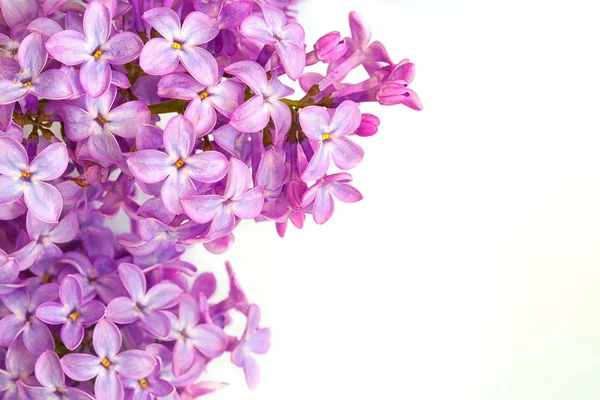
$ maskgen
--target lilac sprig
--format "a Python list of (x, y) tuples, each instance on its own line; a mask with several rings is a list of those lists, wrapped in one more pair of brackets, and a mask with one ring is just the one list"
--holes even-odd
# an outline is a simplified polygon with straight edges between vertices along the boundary
[[(259, 358), (269, 350), (271, 331), (261, 325), (260, 309), (249, 301), (228, 263), (229, 295), (217, 299), (215, 276), (182, 259), (186, 249), (201, 244), (211, 253), (225, 253), (235, 242), (234, 232), (242, 220), (271, 221), (282, 238), (290, 222), (300, 230), (309, 215), (319, 225), (331, 220), (337, 202), (353, 203), (363, 199), (349, 172), (368, 158), (359, 143), (378, 132), (381, 122), (376, 115), (361, 112), (360, 104), (368, 102), (422, 109), (421, 101), (411, 86), (415, 76), (415, 65), (406, 59), (395, 62), (381, 42), (372, 40), (372, 32), (361, 14), (350, 12), (348, 38), (336, 30), (325, 34), (312, 47), (305, 44), (305, 31), (293, 12), (294, 0), (143, 1), (139, 0), (0, 0), (0, 326), (0, 393), (3, 399), (192, 399), (226, 388), (226, 383), (205, 380), (206, 366), (224, 356), (243, 371), (250, 390), (259, 385)], [(359, 83), (346, 79), (355, 68), (364, 68), (368, 77)], [(115, 217), (128, 221), (116, 234), (106, 222)], [(245, 329), (235, 329), (233, 314), (245, 315)], [(297, 80), (303, 93), (295, 93), (290, 82)], [(321, 66), (325, 76), (311, 68)]]

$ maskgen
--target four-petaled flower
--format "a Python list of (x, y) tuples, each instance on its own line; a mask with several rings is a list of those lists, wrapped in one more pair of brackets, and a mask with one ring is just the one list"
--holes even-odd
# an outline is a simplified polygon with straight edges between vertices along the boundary
[(57, 354), (52, 351), (45, 351), (37, 360), (35, 364), (35, 376), (41, 387), (37, 386), (30, 386), (20, 381), (18, 382), (19, 390), (24, 392), (28, 399), (35, 400), (48, 400), (52, 399), (71, 400), (95, 400), (92, 396), (79, 389), (67, 386), (65, 382), (65, 376), (60, 364), (60, 360)]
[(203, 13), (197, 11), (189, 13), (182, 25), (176, 12), (169, 8), (157, 7), (144, 13), (143, 19), (164, 37), (154, 38), (145, 45), (140, 56), (140, 66), (147, 73), (151, 75), (163, 75), (173, 72), (178, 66), (180, 61), (190, 74), (199, 82), (205, 85), (213, 84), (219, 78), (216, 76), (217, 62), (211, 54), (199, 46), (215, 38), (219, 32), (217, 21)]
[(157, 183), (164, 181), (161, 191), (161, 195), (165, 208), (175, 214), (183, 213), (180, 199), (195, 193), (196, 189), (192, 179), (204, 183), (213, 183), (219, 181), (226, 175), (228, 167), (227, 160), (223, 154), (213, 151), (208, 151), (197, 154), (193, 154), (196, 142), (196, 135), (192, 123), (182, 116), (176, 116), (169, 121), (163, 133), (163, 140), (166, 153), (155, 150), (147, 150), (137, 151), (127, 158), (127, 163), (131, 172), (139, 181), (149, 183)]
[(139, 319), (147, 330), (156, 337), (163, 338), (170, 333), (170, 323), (168, 318), (162, 310), (168, 309), (178, 304), (183, 291), (180, 287), (173, 283), (166, 281), (157, 284), (146, 292), (146, 278), (144, 272), (134, 264), (122, 263), (118, 268), (118, 273), (124, 286), (131, 297), (117, 297), (108, 304), (107, 311), (107, 318), (118, 324), (129, 324)]
[(84, 302), (83, 294), (83, 290), (77, 279), (69, 275), (63, 279), (60, 285), (59, 292), (59, 296), (61, 303), (50, 302), (46, 302), (40, 305), (36, 312), (36, 316), (45, 323), (52, 325), (64, 325), (61, 329), (61, 338), (66, 347), (70, 350), (77, 348), (83, 339), (84, 335), (84, 327), (94, 324), (100, 320), (105, 314), (105, 308), (103, 304), (95, 300)]
[(333, 196), (345, 203), (353, 203), (362, 200), (362, 194), (356, 189), (350, 185), (352, 178), (350, 174), (346, 173), (339, 173), (326, 176), (319, 180), (304, 193), (302, 200), (302, 207), (306, 208), (312, 205), (312, 212), (314, 220), (318, 224), (323, 224), (329, 220), (333, 213), (334, 209), (334, 203)]
[(0, 137), (0, 188), (0, 204), (12, 203), (23, 197), (28, 208), (36, 217), (45, 222), (52, 223), (57, 222), (63, 207), (63, 199), (57, 188), (45, 182), (59, 178), (67, 167), (69, 159), (66, 147), (63, 143), (53, 143), (40, 152), (30, 164), (26, 151), (21, 144), (9, 137)]
[(236, 218), (247, 219), (252, 219), (258, 216), (262, 210), (264, 199), (264, 188), (261, 186), (250, 189), (252, 178), (249, 168), (242, 162), (232, 157), (230, 164), (226, 187), (223, 195), (199, 195), (187, 197), (182, 200), (183, 207), (187, 215), (194, 221), (198, 223), (206, 223), (211, 222), (209, 237), (214, 238), (226, 236), (235, 228)]
[(143, 48), (143, 42), (134, 32), (123, 32), (115, 34), (111, 37), (111, 31), (112, 27), (110, 10), (100, 1), (91, 1), (85, 12), (83, 20), (83, 34), (74, 30), (66, 30), (53, 35), (46, 44), (46, 48), (52, 57), (66, 65), (73, 66), (82, 64), (80, 70), (80, 82), (86, 92), (93, 97), (97, 98), (108, 90), (112, 79), (112, 70), (111, 65), (123, 65), (137, 58)]
[(275, 128), (275, 137), (279, 133), (286, 133), (291, 125), (291, 110), (280, 99), (293, 93), (293, 89), (281, 83), (277, 77), (272, 77), (268, 79), (265, 71), (258, 63), (251, 61), (240, 61), (225, 68), (226, 72), (234, 75), (249, 87), (256, 95), (240, 106), (232, 113), (230, 123), (237, 130), (248, 133), (258, 132), (266, 127), (272, 118)]
[(302, 175), (302, 179), (307, 182), (321, 178), (328, 170), (331, 158), (336, 166), (343, 170), (352, 169), (362, 161), (364, 154), (363, 149), (346, 137), (355, 132), (361, 123), (361, 114), (355, 102), (345, 100), (335, 111), (332, 117), (326, 108), (312, 106), (302, 109), (299, 114), (299, 120), (303, 131), (310, 140), (318, 143), (315, 153)]
[(93, 347), (96, 355), (77, 353), (71, 353), (64, 356), (61, 360), (61, 366), (66, 375), (77, 381), (87, 381), (95, 378), (94, 391), (97, 399), (110, 400), (122, 400), (124, 396), (124, 390), (121, 378), (126, 378), (140, 380), (151, 374), (156, 365), (156, 359), (146, 351), (134, 349), (120, 352), (122, 344), (122, 336), (118, 326), (105, 319), (101, 319), (94, 328), (93, 337)]

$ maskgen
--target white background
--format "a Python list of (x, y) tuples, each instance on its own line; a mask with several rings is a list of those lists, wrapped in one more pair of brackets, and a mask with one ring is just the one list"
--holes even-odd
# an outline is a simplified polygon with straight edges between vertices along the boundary
[(306, 29), (309, 47), (321, 35), (336, 29), (348, 35), (347, 13), (359, 9), (372, 22), (374, 38), (383, 41), (396, 62), (408, 56), (418, 66), (414, 84), (426, 107), (420, 114), (403, 107), (363, 107), (382, 117), (380, 134), (359, 141), (366, 151), (365, 161), (352, 172), (365, 200), (353, 205), (338, 204), (333, 218), (322, 228), (310, 221), (302, 232), (291, 228), (285, 239), (278, 239), (273, 224), (241, 224), (234, 249), (222, 258), (195, 252), (200, 268), (221, 272), (221, 260), (231, 259), (250, 298), (262, 307), (264, 324), (273, 328), (272, 352), (260, 358), (262, 381), (255, 393), (246, 391), (241, 370), (219, 364), (210, 367), (207, 378), (232, 382), (230, 389), (209, 399), (305, 400), (322, 399), (484, 400), (597, 400), (600, 396), (600, 23), (592, 1), (344, 0), (304, 0), (298, 17)]

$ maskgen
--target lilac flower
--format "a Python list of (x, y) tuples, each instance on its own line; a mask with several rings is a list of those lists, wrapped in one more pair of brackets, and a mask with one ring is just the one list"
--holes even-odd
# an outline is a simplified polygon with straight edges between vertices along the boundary
[(312, 106), (304, 108), (299, 114), (300, 123), (303, 131), (310, 140), (318, 143), (315, 153), (302, 175), (302, 180), (309, 181), (319, 179), (327, 172), (331, 158), (337, 167), (343, 170), (348, 170), (353, 168), (361, 162), (364, 154), (363, 149), (346, 137), (357, 130), (361, 122), (361, 114), (356, 104), (350, 101), (346, 101), (337, 108), (332, 117), (325, 108)]
[(349, 184), (353, 179), (348, 173), (340, 173), (326, 176), (319, 180), (310, 188), (305, 192), (302, 201), (302, 206), (306, 208), (313, 204), (312, 214), (314, 219), (317, 224), (323, 224), (332, 216), (334, 209), (334, 203), (333, 196), (346, 203), (353, 203), (362, 200), (362, 196), (360, 192)]
[(0, 320), (0, 346), (8, 346), (22, 331), (25, 345), (29, 351), (38, 356), (47, 350), (54, 350), (54, 342), (50, 331), (47, 326), (36, 317), (34, 313), (38, 306), (44, 302), (57, 300), (58, 294), (58, 285), (48, 283), (42, 285), (35, 289), (30, 285), (25, 289), (19, 289), (9, 294), (4, 295), (0, 297), (3, 303), (12, 313)]
[(105, 93), (109, 88), (112, 77), (111, 65), (123, 65), (138, 57), (143, 46), (141, 39), (132, 32), (122, 32), (111, 36), (111, 18), (110, 11), (101, 1), (91, 1), (84, 14), (83, 25), (84, 34), (74, 30), (66, 30), (58, 33), (49, 39), (46, 46), (51, 56), (65, 65), (81, 65), (80, 80), (83, 87), (88, 94), (95, 98)]
[(123, 381), (126, 391), (131, 393), (131, 400), (150, 400), (157, 397), (161, 398), (176, 393), (173, 385), (166, 380), (160, 378), (161, 365), (158, 363), (150, 375), (139, 380), (123, 378)]
[(65, 131), (69, 139), (80, 143), (78, 149), (81, 153), (83, 147), (92, 159), (108, 164), (121, 160), (121, 150), (114, 135), (126, 138), (135, 138), (140, 126), (150, 122), (150, 111), (144, 103), (137, 101), (128, 102), (112, 109), (117, 92), (114, 86), (96, 99), (90, 96), (86, 96), (85, 103), (86, 110), (72, 105), (66, 105), (62, 107), (62, 115), (65, 122)]
[(383, 105), (390, 105), (403, 104), (412, 109), (417, 110), (423, 110), (423, 105), (419, 97), (416, 92), (407, 86), (413, 81), (415, 74), (415, 65), (406, 59), (397, 64), (388, 77), (384, 81), (379, 88), (376, 94), (377, 101)]
[(167, 281), (159, 283), (147, 291), (145, 274), (135, 265), (124, 263), (119, 266), (118, 271), (120, 279), (131, 297), (117, 297), (110, 302), (107, 308), (107, 318), (119, 324), (128, 324), (141, 319), (142, 326), (152, 334), (160, 338), (166, 337), (170, 331), (169, 319), (162, 310), (171, 308), (178, 304), (183, 290), (173, 283)]
[(34, 380), (30, 377), (34, 370), (34, 366), (36, 362), (36, 356), (31, 353), (25, 346), (23, 340), (23, 336), (21, 335), (11, 342), (6, 354), (5, 363), (5, 368), (0, 370), (0, 393), (3, 393), (2, 400), (20, 400), (18, 389), (18, 384), (22, 382), (33, 384)]
[(169, 312), (167, 314), (171, 322), (171, 331), (167, 340), (176, 340), (173, 355), (173, 368), (175, 376), (180, 376), (192, 367), (197, 357), (195, 348), (208, 358), (217, 358), (225, 351), (228, 341), (227, 336), (223, 330), (215, 325), (206, 323), (199, 325), (200, 317), (200, 308), (197, 302), (189, 295), (183, 293), (179, 307), (179, 318)]
[(66, 74), (57, 69), (52, 69), (42, 72), (47, 62), (48, 54), (44, 46), (44, 39), (39, 33), (32, 33), (23, 40), (19, 47), (18, 54), (18, 62), (13, 59), (7, 58), (0, 59), (0, 69), (4, 69), (0, 77), (0, 105), (7, 105), (23, 99), (30, 93), (42, 98), (59, 100), (69, 98), (72, 94), (70, 82)]
[(41, 320), (47, 324), (54, 325), (63, 325), (61, 332), (61, 337), (65, 345), (69, 350), (73, 350), (77, 348), (81, 342), (84, 336), (84, 326), (92, 325), (99, 321), (105, 314), (105, 308), (102, 303), (94, 300), (88, 302), (84, 302), (83, 295), (83, 289), (77, 280), (71, 276), (66, 276), (60, 284), (59, 295), (61, 303), (47, 302), (40, 305), (36, 312), (36, 316)]
[(68, 243), (74, 239), (78, 234), (79, 224), (76, 214), (72, 212), (63, 217), (61, 221), (57, 224), (53, 224), (47, 223), (35, 217), (33, 213), (29, 212), (26, 219), (26, 228), (31, 242), (12, 254), (19, 262), (20, 269), (23, 270), (30, 268), (33, 264), (39, 261), (62, 256), (63, 252), (56, 244)]
[(227, 66), (225, 71), (235, 76), (248, 86), (256, 95), (245, 103), (237, 108), (231, 116), (230, 124), (236, 129), (242, 132), (253, 133), (261, 130), (267, 126), (271, 117), (275, 126), (275, 134), (288, 132), (291, 124), (291, 113), (289, 107), (279, 100), (293, 93), (294, 90), (284, 85), (274, 76), (268, 81), (266, 73), (260, 65), (251, 61), (241, 61)]
[(28, 156), (22, 145), (10, 137), (0, 137), (0, 188), (0, 204), (7, 204), (18, 200), (23, 196), (26, 204), (30, 211), (43, 222), (56, 223), (63, 207), (63, 201), (59, 191), (46, 182), (56, 179), (61, 176), (67, 167), (69, 158), (64, 143), (54, 143), (44, 149), (29, 163)]
[(236, 107), (243, 102), (244, 94), (243, 87), (239, 84), (230, 80), (219, 82), (220, 77), (216, 71), (208, 75), (213, 75), (217, 78), (215, 81), (205, 85), (201, 84), (191, 76), (184, 74), (172, 74), (164, 76), (160, 81), (158, 85), (158, 95), (164, 98), (172, 98), (186, 100), (191, 100), (187, 108), (184, 116), (194, 124), (198, 136), (203, 136), (210, 132), (215, 126), (217, 119), (217, 111), (229, 118)]
[(254, 15), (248, 16), (242, 23), (240, 28), (243, 35), (266, 45), (274, 45), (285, 70), (288, 75), (292, 80), (296, 80), (301, 76), (306, 64), (306, 57), (304, 49), (305, 32), (301, 25), (297, 23), (288, 23), (286, 16), (280, 9), (268, 6), (261, 6), (264, 18)]
[(35, 364), (35, 375), (41, 387), (31, 386), (19, 381), (19, 390), (23, 392), (28, 399), (35, 400), (61, 399), (66, 400), (93, 400), (93, 397), (79, 389), (66, 386), (64, 373), (61, 367), (60, 360), (57, 354), (51, 351), (45, 351), (37, 360)]
[(248, 315), (247, 326), (242, 339), (234, 349), (231, 358), (233, 363), (244, 370), (247, 384), (252, 391), (257, 387), (260, 375), (258, 364), (251, 354), (264, 354), (269, 351), (271, 333), (268, 328), (259, 328), (261, 315), (260, 310), (256, 305), (252, 304), (249, 308)]
[(166, 209), (175, 214), (182, 214), (181, 198), (194, 193), (196, 189), (192, 179), (201, 182), (210, 183), (220, 181), (227, 174), (227, 160), (223, 155), (217, 152), (209, 151), (198, 154), (193, 154), (195, 145), (195, 131), (193, 125), (188, 120), (181, 116), (177, 116), (170, 120), (164, 131), (163, 138), (166, 154), (160, 151), (152, 150), (137, 151), (127, 158), (127, 163), (131, 172), (138, 180), (148, 183), (156, 183), (164, 181), (161, 191), (161, 196)]
[(97, 399), (114, 400), (122, 400), (124, 396), (124, 390), (121, 378), (138, 379), (143, 379), (151, 373), (156, 365), (156, 359), (147, 352), (140, 350), (130, 350), (119, 352), (122, 345), (122, 335), (116, 325), (105, 319), (101, 319), (96, 326), (93, 333), (93, 347), (96, 355), (77, 353), (68, 354), (61, 359), (61, 366), (66, 375), (77, 381), (86, 381), (95, 378), (94, 391)]
[(209, 236), (215, 238), (225, 236), (233, 230), (236, 224), (236, 218), (251, 219), (256, 218), (262, 209), (264, 198), (264, 187), (250, 188), (252, 180), (250, 171), (244, 163), (236, 159), (231, 159), (226, 188), (223, 196), (215, 195), (198, 195), (185, 198), (182, 202), (186, 214), (194, 221), (200, 223), (206, 223), (211, 222)]
[(163, 38), (154, 38), (145, 45), (140, 57), (140, 66), (147, 73), (151, 75), (163, 75), (173, 72), (181, 62), (188, 72), (199, 82), (205, 85), (214, 84), (218, 78), (215, 74), (217, 67), (216, 61), (210, 53), (199, 46), (213, 39), (220, 32), (216, 21), (205, 14), (200, 12), (192, 12), (188, 14), (182, 26), (178, 16), (171, 8), (157, 7), (144, 13), (143, 19), (161, 34)]

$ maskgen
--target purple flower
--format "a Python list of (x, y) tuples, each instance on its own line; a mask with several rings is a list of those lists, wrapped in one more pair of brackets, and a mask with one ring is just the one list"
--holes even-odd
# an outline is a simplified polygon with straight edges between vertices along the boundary
[(115, 34), (111, 37), (111, 18), (110, 11), (101, 1), (91, 1), (85, 12), (83, 22), (83, 34), (74, 30), (66, 30), (58, 33), (49, 39), (46, 46), (51, 56), (65, 65), (81, 65), (80, 80), (85, 91), (94, 98), (99, 97), (108, 90), (112, 79), (112, 70), (111, 65), (123, 65), (137, 58), (144, 44), (139, 37), (131, 32), (123, 32)]
[(65, 345), (69, 350), (73, 350), (77, 348), (81, 342), (84, 336), (84, 327), (98, 322), (105, 315), (105, 308), (103, 304), (94, 300), (88, 302), (84, 302), (83, 293), (83, 289), (77, 280), (71, 276), (66, 276), (60, 284), (59, 295), (61, 303), (49, 302), (44, 303), (39, 306), (36, 312), (36, 316), (41, 320), (47, 324), (54, 325), (63, 325), (61, 332), (61, 337)]
[(35, 217), (33, 213), (29, 212), (26, 219), (26, 228), (31, 242), (12, 254), (19, 262), (20, 270), (26, 270), (39, 261), (63, 256), (63, 252), (56, 244), (68, 243), (74, 239), (78, 234), (79, 226), (79, 222), (75, 213), (71, 212), (64, 216), (60, 222), (56, 224), (45, 222)]
[(79, 153), (86, 153), (94, 160), (108, 164), (119, 161), (121, 157), (121, 150), (114, 135), (126, 138), (135, 138), (139, 127), (150, 122), (150, 111), (144, 103), (137, 101), (128, 102), (112, 109), (116, 96), (116, 88), (113, 87), (96, 99), (87, 95), (85, 101), (86, 110), (72, 105), (66, 105), (62, 107), (62, 115), (65, 122), (65, 131), (69, 139), (79, 143), (78, 149)]
[(20, 391), (24, 392), (28, 399), (35, 400), (62, 399), (65, 400), (93, 400), (92, 396), (76, 388), (68, 387), (65, 382), (65, 378), (58, 355), (52, 351), (45, 351), (37, 360), (35, 364), (35, 375), (41, 387), (27, 385), (22, 382), (18, 382)]
[(383, 105), (390, 105), (403, 104), (412, 109), (417, 110), (423, 110), (423, 105), (419, 97), (416, 92), (407, 86), (413, 81), (415, 74), (415, 65), (406, 59), (397, 64), (388, 77), (384, 81), (379, 88), (376, 94), (376, 98), (379, 103)]
[(175, 389), (173, 385), (166, 380), (160, 378), (161, 366), (158, 362), (156, 366), (150, 375), (139, 380), (123, 378), (123, 384), (129, 393), (130, 391), (132, 400), (150, 400), (159, 397), (161, 398), (175, 393)]
[(203, 136), (209, 133), (215, 126), (217, 119), (217, 111), (229, 118), (236, 107), (243, 102), (244, 96), (244, 92), (243, 87), (239, 84), (230, 80), (219, 82), (220, 76), (215, 71), (209, 75), (214, 75), (217, 79), (213, 82), (203, 85), (191, 76), (184, 74), (172, 74), (164, 76), (160, 81), (158, 85), (158, 95), (164, 98), (172, 98), (186, 100), (191, 100), (186, 109), (184, 116), (194, 124), (198, 136)]
[(303, 181), (309, 181), (319, 179), (327, 172), (331, 158), (337, 167), (343, 170), (348, 170), (353, 168), (361, 162), (364, 155), (362, 148), (351, 141), (347, 136), (355, 132), (361, 123), (361, 114), (356, 104), (351, 101), (345, 101), (337, 108), (332, 117), (325, 108), (312, 106), (302, 109), (299, 114), (299, 120), (303, 131), (310, 140), (318, 143), (315, 153), (302, 175)]
[(147, 73), (151, 75), (163, 75), (173, 72), (181, 62), (188, 72), (199, 82), (205, 85), (213, 84), (219, 79), (216, 75), (217, 65), (213, 56), (208, 51), (198, 46), (210, 41), (218, 35), (219, 29), (216, 20), (201, 12), (192, 12), (188, 14), (182, 26), (178, 16), (171, 8), (157, 7), (144, 13), (143, 19), (164, 37), (151, 39), (144, 47), (140, 56), (140, 66)]
[(194, 221), (198, 223), (206, 223), (211, 222), (209, 237), (216, 238), (225, 236), (233, 230), (236, 224), (236, 218), (247, 219), (252, 219), (257, 217), (262, 209), (264, 198), (264, 187), (249, 188), (252, 182), (251, 172), (248, 167), (242, 162), (232, 157), (230, 164), (225, 191), (223, 195), (198, 195), (184, 198), (182, 202), (186, 214)]
[(223, 330), (217, 326), (209, 323), (199, 324), (200, 318), (200, 308), (197, 302), (189, 295), (183, 293), (179, 307), (179, 318), (167, 311), (171, 323), (171, 331), (167, 340), (176, 340), (175, 346), (173, 352), (173, 369), (175, 376), (180, 376), (192, 368), (197, 357), (195, 348), (208, 358), (217, 358), (225, 351), (228, 341), (227, 336)]
[(60, 100), (68, 98), (73, 94), (68, 76), (58, 69), (52, 69), (42, 72), (47, 62), (48, 54), (44, 46), (44, 39), (39, 33), (32, 33), (25, 38), (19, 46), (18, 55), (18, 62), (10, 58), (0, 58), (0, 68), (3, 72), (0, 76), (0, 105), (7, 105), (23, 99), (30, 93), (41, 98)]
[(143, 327), (156, 337), (163, 338), (169, 334), (171, 328), (168, 317), (162, 310), (171, 308), (178, 304), (183, 290), (173, 283), (166, 281), (159, 283), (148, 290), (146, 288), (146, 276), (136, 265), (124, 263), (119, 266), (118, 271), (120, 278), (130, 297), (117, 297), (108, 304), (107, 311), (107, 318), (119, 324), (128, 324), (140, 319)]
[(274, 45), (281, 62), (287, 74), (292, 80), (296, 80), (301, 76), (306, 64), (306, 56), (304, 46), (305, 32), (301, 25), (294, 22), (288, 23), (286, 16), (280, 9), (274, 7), (263, 5), (262, 7), (264, 18), (254, 15), (248, 16), (242, 23), (240, 28), (243, 35), (266, 45)]
[(154, 357), (145, 351), (139, 350), (130, 350), (119, 352), (122, 345), (122, 335), (116, 325), (105, 319), (101, 319), (96, 326), (93, 333), (93, 347), (96, 355), (78, 353), (65, 355), (61, 360), (62, 369), (69, 378), (79, 381), (87, 381), (95, 378), (94, 391), (97, 399), (110, 400), (122, 400), (124, 396), (124, 390), (121, 378), (138, 379), (143, 379), (151, 373), (156, 365), (156, 361)]
[(360, 192), (349, 184), (353, 178), (345, 172), (326, 176), (319, 180), (303, 194), (302, 205), (305, 208), (313, 205), (312, 211), (314, 220), (318, 224), (324, 224), (332, 216), (334, 209), (334, 204), (333, 195), (339, 200), (346, 203), (352, 203), (360, 201), (363, 198)]
[(163, 140), (166, 153), (155, 150), (149, 150), (137, 151), (127, 158), (127, 163), (131, 172), (139, 181), (147, 183), (157, 183), (164, 181), (161, 191), (161, 195), (165, 208), (176, 215), (182, 213), (181, 199), (195, 193), (196, 189), (192, 179), (200, 182), (211, 183), (219, 181), (226, 175), (228, 166), (227, 160), (221, 153), (210, 151), (194, 154), (196, 137), (194, 128), (191, 122), (181, 116), (176, 116), (169, 121), (164, 131)]
[(233, 127), (241, 132), (253, 133), (261, 130), (266, 127), (272, 117), (275, 127), (275, 136), (279, 133), (286, 133), (289, 129), (291, 125), (291, 113), (289, 107), (279, 100), (293, 93), (294, 90), (284, 85), (274, 76), (268, 81), (266, 73), (260, 65), (251, 61), (242, 61), (229, 65), (225, 70), (235, 76), (248, 86), (256, 95), (245, 103), (237, 108), (232, 114), (230, 123)]
[(269, 328), (259, 328), (261, 315), (260, 310), (256, 305), (252, 304), (249, 308), (248, 315), (247, 326), (243, 337), (233, 351), (231, 357), (233, 363), (244, 370), (247, 384), (252, 391), (257, 387), (259, 381), (260, 373), (258, 364), (251, 354), (263, 354), (267, 353), (270, 347), (270, 343), (271, 333)]
[(9, 294), (0, 297), (4, 305), (13, 313), (0, 320), (0, 346), (8, 346), (22, 331), (25, 345), (29, 351), (36, 355), (40, 355), (47, 350), (54, 350), (54, 342), (50, 331), (46, 325), (35, 316), (35, 311), (40, 304), (47, 301), (53, 301), (57, 299), (58, 295), (58, 285), (49, 283), (40, 286), (35, 289), (30, 285), (25, 289), (19, 289)]
[(19, 382), (34, 383), (30, 376), (33, 372), (36, 361), (36, 356), (31, 353), (25, 346), (23, 340), (23, 336), (21, 335), (11, 342), (8, 348), (4, 362), (6, 368), (0, 369), (0, 393), (3, 393), (2, 400), (19, 400), (18, 387)]
[(12, 203), (23, 196), (26, 204), (30, 211), (42, 221), (52, 223), (57, 222), (63, 207), (63, 201), (59, 191), (55, 187), (45, 182), (59, 178), (67, 167), (69, 160), (65, 144), (55, 143), (47, 147), (38, 154), (31, 163), (25, 150), (21, 144), (9, 137), (0, 137), (0, 188), (0, 204)]

